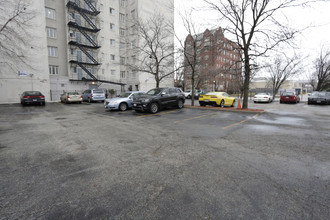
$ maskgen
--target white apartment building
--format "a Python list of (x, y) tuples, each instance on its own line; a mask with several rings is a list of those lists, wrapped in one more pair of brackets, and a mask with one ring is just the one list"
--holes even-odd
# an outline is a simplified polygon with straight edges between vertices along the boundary
[[(26, 90), (38, 90), (44, 92), (47, 101), (58, 101), (63, 91), (82, 91), (92, 88), (102, 88), (109, 91), (111, 89), (118, 94), (125, 91), (134, 90), (146, 91), (156, 86), (153, 75), (132, 70), (127, 66), (128, 62), (138, 62), (139, 54), (135, 52), (134, 47), (139, 46), (142, 42), (134, 24), (137, 19), (146, 19), (155, 13), (162, 14), (168, 20), (174, 23), (174, 0), (45, 0), (43, 1), (33, 1), (36, 9), (40, 12), (37, 19), (41, 25), (34, 26), (35, 31), (43, 37), (36, 44), (40, 50), (39, 58), (34, 60), (36, 65), (42, 66), (37, 70), (45, 79), (38, 78), (31, 89), (29, 84), (38, 74), (29, 75), (22, 80), (15, 80), (22, 76), (17, 76), (11, 81), (14, 85), (10, 92), (15, 95), (5, 99), (0, 97), (0, 103), (19, 101), (18, 95)], [(171, 77), (161, 82), (160, 86), (173, 86), (175, 80)], [(9, 92), (8, 88), (4, 88), (2, 84), (3, 81), (0, 74), (0, 92)], [(42, 79), (46, 87), (41, 89), (39, 85)], [(174, 35), (169, 41), (174, 43)], [(174, 67), (168, 67), (171, 72)], [(20, 85), (22, 82), (26, 87)]]

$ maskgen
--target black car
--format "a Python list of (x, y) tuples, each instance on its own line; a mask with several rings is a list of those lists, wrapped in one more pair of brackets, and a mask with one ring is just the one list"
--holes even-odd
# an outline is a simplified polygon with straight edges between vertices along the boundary
[(144, 111), (149, 111), (152, 113), (156, 113), (161, 109), (168, 107), (176, 107), (180, 109), (183, 107), (185, 101), (185, 97), (181, 90), (178, 88), (157, 88), (149, 90), (146, 94), (137, 97), (133, 99), (132, 107), (135, 111), (139, 112)]
[(308, 98), (308, 104), (330, 104), (330, 92), (322, 91), (314, 91)]
[(29, 104), (36, 104), (45, 105), (45, 97), (41, 92), (37, 91), (26, 91), (21, 94), (20, 101), (23, 106)]

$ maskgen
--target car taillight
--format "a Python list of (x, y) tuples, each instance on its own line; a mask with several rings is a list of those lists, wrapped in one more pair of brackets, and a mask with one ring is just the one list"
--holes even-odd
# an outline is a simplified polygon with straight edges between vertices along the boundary
[(29, 97), (27, 96), (22, 97), (25, 99), (26, 99)]
[(257, 98), (255, 95), (254, 98)]
[(67, 96), (67, 100), (68, 99), (71, 97)]
[(217, 96), (211, 96), (211, 98), (217, 98)]
[(41, 98), (46, 98), (43, 96), (41, 96)]
[(201, 95), (198, 97), (203, 98), (203, 96)]
[(267, 98), (269, 97), (265, 97), (263, 98)]
[(82, 96), (79, 97), (82, 98)]
[(91, 97), (93, 97), (93, 94), (91, 94)]

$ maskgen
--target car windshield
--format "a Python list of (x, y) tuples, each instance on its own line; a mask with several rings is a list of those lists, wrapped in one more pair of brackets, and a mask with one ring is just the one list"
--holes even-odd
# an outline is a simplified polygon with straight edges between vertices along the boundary
[(68, 95), (79, 95), (79, 93), (77, 92), (68, 92)]
[(118, 96), (118, 97), (122, 98), (126, 98), (130, 96), (132, 94), (130, 93), (125, 93)]
[(36, 91), (30, 91), (25, 93), (27, 94), (25, 95), (34, 96), (39, 96), (42, 94), (40, 92)]
[(93, 93), (104, 93), (103, 90), (93, 90)]
[(326, 92), (319, 92), (318, 95), (319, 96), (323, 97), (327, 95)]
[(294, 93), (292, 92), (285, 92), (281, 95), (286, 96), (294, 96)]
[(157, 88), (149, 90), (146, 94), (151, 95), (156, 95), (162, 92), (163, 90), (164, 89)]

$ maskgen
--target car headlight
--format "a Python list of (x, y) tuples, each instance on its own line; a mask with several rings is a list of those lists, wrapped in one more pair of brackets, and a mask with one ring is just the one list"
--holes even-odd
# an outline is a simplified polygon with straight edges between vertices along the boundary
[(150, 102), (150, 99), (144, 99), (143, 102), (147, 102), (146, 103)]

